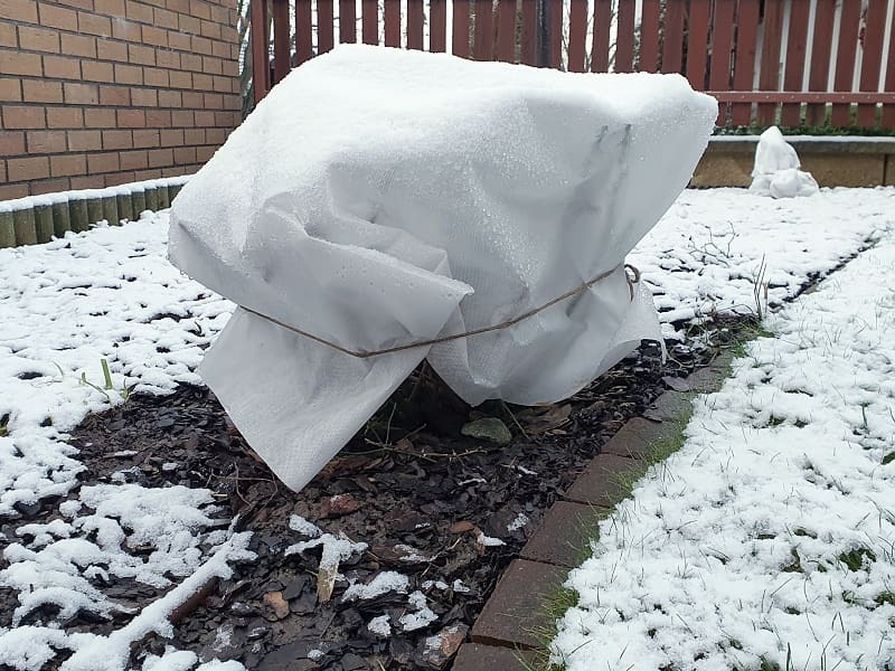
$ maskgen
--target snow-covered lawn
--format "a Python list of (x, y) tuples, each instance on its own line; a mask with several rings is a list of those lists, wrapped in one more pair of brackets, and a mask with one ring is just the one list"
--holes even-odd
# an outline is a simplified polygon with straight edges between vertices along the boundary
[[(111, 636), (68, 633), (68, 616), (78, 608), (106, 615), (119, 607), (103, 590), (107, 577), (130, 578), (158, 587), (171, 587), (171, 599), (183, 594), (201, 573), (225, 573), (230, 560), (246, 560), (247, 535), (230, 533), (209, 491), (181, 486), (152, 491), (123, 481), (80, 487), (77, 477), (83, 467), (66, 436), (88, 413), (103, 410), (133, 392), (168, 393), (182, 382), (199, 383), (195, 370), (204, 350), (226, 321), (233, 306), (180, 275), (166, 260), (167, 213), (160, 213), (122, 227), (102, 228), (40, 246), (0, 250), (0, 516), (14, 517), (48, 496), (62, 497), (58, 518), (49, 524), (21, 526), (5, 539), (0, 585), (16, 590), (19, 604), (9, 629), (0, 628), (0, 663), (19, 669), (38, 669), (59, 650), (78, 651), (62, 665), (62, 669), (125, 670), (127, 643), (154, 628), (164, 635), (165, 599), (150, 606)], [(755, 309), (754, 284), (765, 256), (771, 303), (790, 297), (812, 275), (829, 271), (889, 225), (895, 213), (895, 189), (825, 191), (810, 200), (774, 201), (733, 189), (685, 193), (629, 258), (655, 290), (668, 337), (686, 337), (670, 322), (693, 321), (717, 309)], [(166, 661), (147, 659), (142, 669), (194, 669), (200, 662), (192, 652), (171, 650)], [(30, 611), (44, 602), (58, 604), (59, 614), (24, 626)], [(104, 379), (103, 360), (109, 364), (110, 384)]]
[[(752, 341), (720, 393), (698, 398), (682, 450), (652, 470), (616, 512), (602, 523), (592, 558), (570, 574), (567, 585), (579, 594), (579, 605), (565, 613), (552, 647), (553, 660), (571, 671), (598, 669), (665, 670), (865, 669), (876, 671), (895, 668), (895, 226), (890, 226), (874, 248), (864, 252), (814, 291), (770, 316), (765, 323), (774, 335)], [(782, 229), (764, 235), (769, 254), (779, 251)], [(888, 201), (884, 217), (895, 220), (895, 202)]]

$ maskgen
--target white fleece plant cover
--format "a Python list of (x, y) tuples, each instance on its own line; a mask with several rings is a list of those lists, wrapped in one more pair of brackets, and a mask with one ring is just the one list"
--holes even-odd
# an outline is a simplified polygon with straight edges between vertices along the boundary
[(451, 389), (472, 405), (495, 398), (526, 405), (554, 402), (573, 394), (634, 349), (642, 338), (659, 338), (658, 324), (649, 291), (637, 284), (632, 298), (622, 265), (625, 256), (682, 191), (707, 143), (717, 113), (715, 100), (694, 92), (681, 76), (572, 74), (499, 63), (476, 63), (445, 55), (362, 46), (344, 46), (299, 67), (278, 84), (176, 198), (171, 215), (169, 257), (181, 270), (234, 302), (351, 350), (373, 351), (497, 324), (534, 309), (608, 271), (612, 274), (586, 291), (503, 330), (361, 360), (238, 308), (199, 370), (250, 444), (290, 488), (300, 490), (355, 433), (425, 357)]

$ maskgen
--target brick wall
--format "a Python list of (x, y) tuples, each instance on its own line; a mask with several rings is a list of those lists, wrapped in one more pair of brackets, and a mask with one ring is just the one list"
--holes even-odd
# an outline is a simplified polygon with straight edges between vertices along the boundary
[(237, 69), (236, 0), (0, 0), (0, 200), (67, 189), (93, 188), (196, 171), (240, 121)]

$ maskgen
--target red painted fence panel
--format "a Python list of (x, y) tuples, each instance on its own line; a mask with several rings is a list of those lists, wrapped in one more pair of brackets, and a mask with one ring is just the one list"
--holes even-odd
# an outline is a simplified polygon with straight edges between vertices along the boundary
[[(895, 128), (895, 16), (887, 23), (891, 0), (867, 0), (863, 14), (860, 0), (553, 0), (452, 0), (450, 11), (446, 0), (317, 0), (295, 0), (294, 35), (290, 34), (289, 0), (252, 0), (250, 7), (250, 58), (256, 102), (293, 67), (333, 48), (337, 21), (339, 43), (358, 40), (357, 4), (361, 7), (360, 36), (364, 43), (419, 49), (444, 52), (450, 42), (453, 54), (484, 60), (517, 61), (578, 72), (637, 71), (684, 72), (695, 89), (708, 91), (719, 99), (719, 123), (768, 125), (777, 122), (790, 127), (800, 126), (804, 109), (807, 125), (825, 124), (827, 107), (831, 106), (830, 124), (843, 127), (855, 122), (862, 128)], [(402, 34), (402, 6), (406, 8), (406, 34)], [(448, 32), (448, 11), (452, 12), (452, 30)], [(427, 26), (431, 38), (424, 44)]]

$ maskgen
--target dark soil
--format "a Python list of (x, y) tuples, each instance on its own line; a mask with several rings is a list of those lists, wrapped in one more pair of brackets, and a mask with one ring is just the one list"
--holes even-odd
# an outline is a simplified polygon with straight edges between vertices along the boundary
[[(448, 669), (451, 660), (435, 660), (424, 654), (424, 638), (457, 624), (460, 638), (471, 627), (500, 575), (538, 525), (541, 516), (627, 419), (640, 413), (675, 380), (708, 363), (738, 329), (732, 320), (688, 338), (686, 347), (668, 342), (670, 357), (663, 365), (658, 346), (649, 343), (567, 402), (538, 412), (491, 402), (472, 410), (445, 389), (430, 371), (419, 370), (356, 438), (299, 494), (284, 488), (238, 434), (210, 390), (186, 386), (166, 397), (136, 396), (120, 407), (86, 419), (70, 438), (86, 467), (84, 483), (108, 482), (113, 473), (124, 471), (130, 481), (149, 486), (181, 484), (212, 489), (231, 515), (239, 515), (241, 527), (254, 532), (252, 548), (259, 556), (256, 562), (238, 566), (233, 579), (216, 584), (208, 599), (177, 622), (174, 645), (199, 652), (201, 658), (237, 659), (253, 670)], [(316, 594), (317, 553), (283, 556), (286, 547), (304, 538), (287, 527), (292, 513), (302, 515), (325, 530), (371, 546), (359, 559), (342, 564), (341, 572), (364, 583), (381, 570), (392, 569), (410, 575), (412, 589), (422, 589), (423, 581), (464, 582), (469, 592), (433, 587), (423, 590), (439, 619), (428, 627), (404, 634), (396, 623), (407, 607), (407, 595), (389, 595), (367, 602), (344, 603), (340, 596), (346, 585), (338, 582), (332, 600), (319, 604)], [(514, 435), (510, 444), (499, 446), (460, 434), (461, 425), (481, 415), (501, 418)], [(131, 582), (112, 585), (114, 595), (140, 606), (159, 596), (153, 588)], [(366, 629), (370, 618), (386, 613), (391, 616), (393, 636), (379, 640)], [(167, 640), (153, 637), (134, 650), (135, 665), (148, 652), (161, 655)], [(48, 502), (26, 513), (27, 522), (51, 520), (56, 505)], [(424, 558), (411, 564), (401, 559), (398, 544), (415, 547)], [(99, 633), (122, 624), (84, 621), (81, 628)], [(485, 548), (477, 540), (478, 531), (505, 541), (505, 545)], [(506, 528), (522, 512), (531, 522), (513, 533)], [(0, 612), (11, 611), (12, 595), (0, 589)], [(315, 661), (306, 657), (313, 648), (326, 653)], [(109, 456), (125, 449), (136, 452), (131, 457)], [(2, 527), (11, 537), (12, 524)]]

